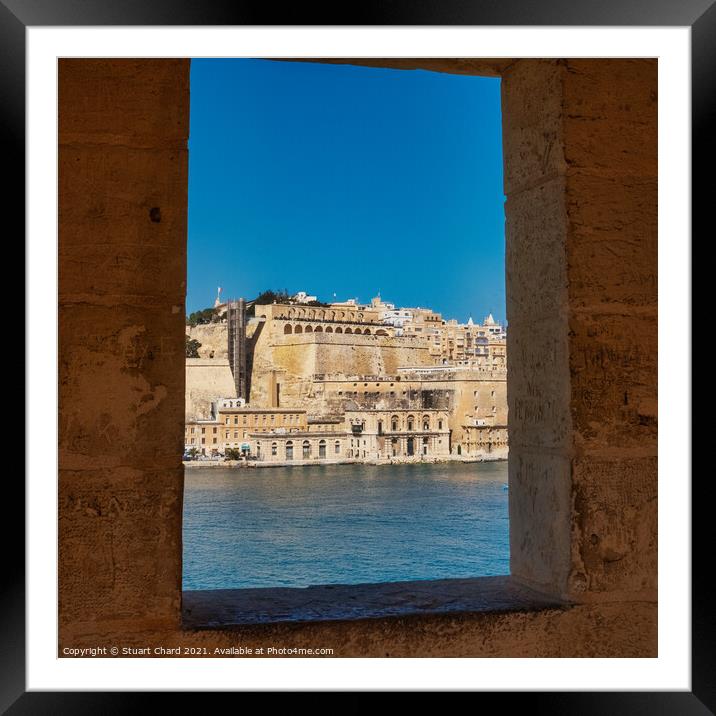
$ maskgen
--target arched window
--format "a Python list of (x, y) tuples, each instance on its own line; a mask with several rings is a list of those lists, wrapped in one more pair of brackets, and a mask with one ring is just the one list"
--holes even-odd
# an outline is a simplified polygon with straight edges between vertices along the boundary
[(293, 442), (289, 440), (289, 441), (286, 442), (285, 451), (285, 456), (287, 461), (289, 460), (293, 460)]
[(303, 331), (303, 329), (301, 325), (296, 325), (294, 329), (294, 333), (297, 334), (301, 334)]
[(325, 329), (326, 334), (327, 333), (333, 333), (333, 328), (329, 326)]
[(336, 440), (335, 442), (334, 449), (335, 454), (340, 454), (341, 449), (340, 445), (340, 441)]
[(290, 324), (286, 324), (284, 327), (284, 334), (292, 334), (292, 327)]
[(305, 333), (312, 333), (313, 331), (313, 330), (312, 326), (308, 325), (307, 325), (305, 329)]
[(398, 431), (398, 417), (396, 416), (392, 416), (391, 421), (391, 429), (394, 433)]
[(323, 331), (322, 325), (321, 327), (320, 325), (316, 327), (314, 332), (316, 333), (320, 332), (324, 332)]
[(304, 440), (303, 443), (302, 447), (303, 453), (303, 458), (306, 459), (310, 458), (311, 454), (311, 446), (309, 440)]
[(366, 328), (363, 332), (364, 335), (370, 335), (371, 333), (371, 331), (370, 330)]
[(382, 420), (379, 420), (377, 426), (378, 434), (380, 437), (383, 433), (383, 424)]
[(324, 440), (320, 440), (319, 443), (319, 459), (325, 459), (326, 457), (326, 441)]
[(429, 417), (427, 416), (423, 416), (423, 431), (426, 431), (430, 430), (430, 424)]
[(345, 329), (345, 334), (352, 334), (352, 329), (349, 327)]
[(276, 456), (277, 454), (277, 443), (275, 442), (274, 441), (271, 445), (271, 454), (272, 456)]
[(336, 334), (342, 334), (343, 332), (342, 328), (341, 327), (337, 327), (335, 331)]
[(412, 415), (407, 417), (407, 430), (409, 431), (413, 431), (414, 419)]
[(438, 422), (438, 429), (441, 430), (443, 429), (443, 422), (444, 421), (440, 420)]

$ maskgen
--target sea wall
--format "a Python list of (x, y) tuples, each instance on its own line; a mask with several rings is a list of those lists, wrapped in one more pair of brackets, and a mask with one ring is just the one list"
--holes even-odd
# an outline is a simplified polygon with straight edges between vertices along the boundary
[(211, 402), (221, 397), (232, 397), (235, 393), (235, 385), (228, 361), (224, 359), (186, 359), (186, 373), (185, 412), (187, 421), (208, 417), (210, 410)]

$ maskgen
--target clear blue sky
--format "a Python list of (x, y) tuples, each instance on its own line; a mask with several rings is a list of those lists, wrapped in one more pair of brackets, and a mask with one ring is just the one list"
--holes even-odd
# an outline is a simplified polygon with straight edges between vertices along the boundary
[(325, 301), (356, 298), (367, 303), (379, 290), (383, 299), (404, 306), (429, 306), (449, 318), (480, 320), (489, 312), (504, 320), (504, 210), (499, 79), (321, 64), (238, 59), (198, 59), (192, 61), (189, 163), (188, 262), (187, 312), (212, 305), (219, 285), (225, 297), (254, 297), (264, 289), (304, 290)]

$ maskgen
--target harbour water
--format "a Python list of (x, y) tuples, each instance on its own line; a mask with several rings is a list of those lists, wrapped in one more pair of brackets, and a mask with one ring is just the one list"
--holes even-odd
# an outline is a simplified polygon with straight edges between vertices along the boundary
[(333, 465), (255, 469), (187, 468), (185, 472), (183, 589), (187, 590), (262, 587), (302, 587), (319, 584), (346, 584), (501, 575), (509, 573), (507, 461), (494, 462), (391, 465)]

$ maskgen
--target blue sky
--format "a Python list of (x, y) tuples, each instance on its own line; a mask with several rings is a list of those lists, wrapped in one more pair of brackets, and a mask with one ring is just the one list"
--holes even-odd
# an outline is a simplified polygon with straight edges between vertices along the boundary
[(355, 298), (366, 302), (379, 291), (384, 300), (404, 306), (429, 306), (449, 318), (480, 320), (489, 312), (504, 320), (504, 202), (502, 176), (500, 89), (499, 79), (309, 63), (235, 59), (198, 59), (192, 61), (189, 160), (188, 267), (187, 311), (212, 306), (219, 285), (225, 297), (254, 297), (264, 289), (304, 290), (325, 301)]

